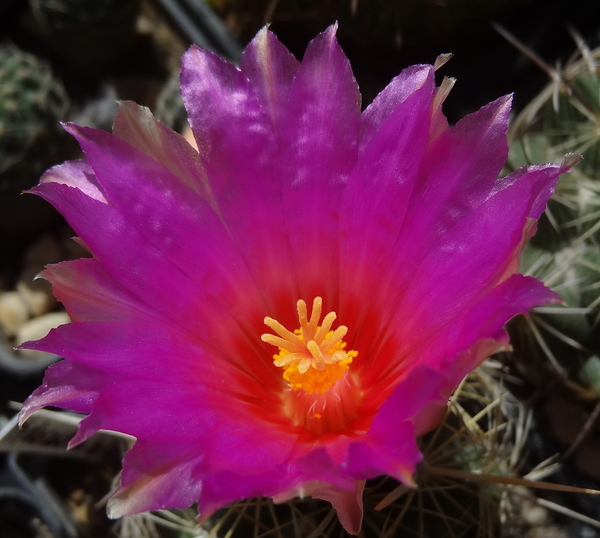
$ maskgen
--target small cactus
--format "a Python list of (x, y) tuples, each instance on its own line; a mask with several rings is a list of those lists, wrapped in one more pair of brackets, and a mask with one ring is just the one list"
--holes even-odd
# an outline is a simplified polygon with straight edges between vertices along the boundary
[(49, 166), (61, 160), (61, 150), (62, 130), (58, 122), (64, 119), (68, 108), (68, 99), (62, 84), (54, 77), (48, 64), (10, 44), (2, 44), (0, 48), (0, 229), (13, 232), (28, 231), (19, 228), (28, 225), (34, 214), (23, 214), (25, 197), (20, 197), (20, 192), (34, 185), (38, 180), (41, 173)]
[(579, 37), (575, 36), (579, 50), (563, 68), (551, 68), (538, 59), (551, 76), (552, 81), (519, 115), (512, 124), (508, 137), (511, 141), (508, 172), (522, 165), (561, 160), (566, 153), (578, 153), (584, 158), (569, 174), (562, 176), (545, 214), (539, 222), (538, 232), (523, 251), (522, 271), (542, 279), (563, 298), (565, 306), (539, 308), (530, 316), (528, 343), (522, 351), (530, 355), (542, 354), (549, 358), (553, 370), (570, 386), (588, 398), (590, 389), (600, 398), (599, 386), (589, 380), (590, 360), (600, 352), (598, 334), (600, 315), (600, 49), (589, 50)]

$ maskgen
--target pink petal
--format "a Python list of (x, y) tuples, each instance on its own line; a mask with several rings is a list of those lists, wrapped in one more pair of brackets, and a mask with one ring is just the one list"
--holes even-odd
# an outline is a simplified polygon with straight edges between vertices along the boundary
[(124, 461), (124, 468), (119, 489), (108, 501), (108, 515), (113, 519), (150, 510), (170, 508), (185, 508), (194, 503), (199, 496), (202, 488), (202, 483), (198, 478), (197, 469), (202, 461), (202, 455), (190, 447), (186, 448), (171, 442), (156, 443), (138, 439), (132, 449), (128, 451)]
[[(358, 131), (360, 119), (360, 95), (348, 61), (335, 38), (336, 26), (331, 26), (309, 44), (291, 87), (287, 110), (285, 131), (283, 135), (284, 151), (295, 171), (290, 187), (300, 186), (321, 189), (328, 184), (336, 184), (348, 175), (355, 163)], [(312, 197), (315, 202), (320, 202), (316, 195)]]
[[(150, 307), (163, 312), (167, 317), (184, 326), (197, 321), (186, 314), (196, 309), (197, 302), (185, 291), (195, 287), (162, 253), (148, 244), (144, 237), (135, 231), (111, 205), (90, 198), (81, 191), (61, 184), (42, 182), (31, 190), (51, 203), (59, 210), (112, 276), (136, 296), (143, 299)], [(172, 301), (165, 301), (166, 296), (171, 297)]]
[[(69, 446), (73, 446), (88, 438), (100, 429), (105, 429), (124, 432), (137, 438), (160, 442), (168, 439), (184, 447), (188, 444), (195, 445), (197, 453), (202, 453), (210, 469), (215, 470), (227, 469), (239, 475), (250, 475), (268, 472), (285, 460), (294, 446), (296, 436), (273, 426), (278, 417), (274, 401), (269, 400), (248, 404), (232, 390), (220, 392), (213, 388), (204, 386), (199, 379), (191, 379), (188, 383), (175, 379), (169, 385), (153, 379), (129, 378), (116, 378), (116, 382), (106, 388), (95, 402), (91, 413), (81, 423), (77, 434)], [(160, 406), (155, 405), (155, 401), (162, 401)]]
[(365, 482), (361, 480), (356, 480), (354, 491), (349, 491), (345, 489), (332, 487), (330, 484), (317, 482), (311, 484), (307, 490), (311, 497), (324, 500), (330, 502), (335, 509), (342, 525), (347, 532), (354, 535), (358, 534), (361, 528), (363, 516), (363, 494)]
[(226, 272), (214, 265), (221, 265), (223, 269), (238, 265), (229, 285), (240, 286), (249, 286), (239, 258), (221, 221), (210, 207), (157, 162), (116, 138), (102, 131), (70, 126), (69, 130), (77, 138), (109, 200), (129, 222), (130, 227), (139, 231), (154, 247), (158, 249), (192, 279), (200, 279), (210, 266), (213, 272), (230, 276), (230, 271)]
[[(213, 378), (223, 384), (225, 372), (214, 372), (214, 355), (208, 354), (199, 343), (199, 339), (195, 341), (182, 332), (159, 323), (145, 323), (139, 320), (118, 320), (74, 323), (63, 325), (53, 330), (45, 337), (37, 341), (24, 344), (22, 348), (48, 351), (65, 357), (80, 364), (120, 374), (162, 380), (166, 377), (172, 377), (176, 380), (193, 380), (201, 376), (203, 381), (210, 385)], [(164, 360), (169, 355), (176, 355), (179, 359), (174, 363)], [(137, 361), (132, 361), (131, 357), (136, 357)]]
[[(429, 148), (418, 187), (412, 194), (408, 212), (411, 218), (405, 222), (403, 247), (416, 246), (409, 238), (424, 237), (425, 244), (420, 245), (421, 250), (427, 250), (428, 242), (439, 237), (463, 217), (485, 200), (493, 187), (506, 159), (508, 150), (505, 136), (511, 99), (504, 97), (467, 116), (432, 142)], [(413, 254), (413, 248), (408, 254)]]
[(66, 360), (63, 360), (50, 366), (46, 372), (43, 384), (34, 391), (24, 403), (19, 415), (20, 425), (36, 411), (47, 406), (53, 406), (71, 410), (81, 413), (89, 413), (92, 409), (93, 404), (102, 390), (115, 381), (115, 376), (97, 369), (86, 366), (76, 364)]
[(209, 472), (203, 478), (203, 489), (200, 497), (199, 506), (202, 521), (206, 519), (218, 508), (235, 500), (260, 495), (271, 496), (275, 502), (284, 502), (290, 498), (310, 496), (330, 501), (336, 509), (345, 528), (350, 532), (357, 532), (362, 516), (362, 493), (365, 481), (350, 478), (344, 470), (334, 465), (324, 448), (320, 447), (302, 457), (295, 456), (267, 472), (255, 475), (245, 473), (242, 477), (228, 470)]
[(120, 283), (110, 274), (98, 260), (89, 258), (82, 259), (51, 265), (45, 268), (39, 275), (52, 283), (55, 296), (66, 308), (72, 321), (144, 320), (159, 319), (166, 321), (157, 311), (152, 309)]
[[(41, 179), (41, 182), (55, 183), (69, 186), (79, 190), (91, 198), (98, 201), (106, 203), (106, 199), (102, 189), (98, 183), (92, 169), (89, 164), (83, 161), (68, 161), (62, 164), (54, 166), (44, 173)], [(36, 192), (36, 189), (30, 192)]]
[(148, 108), (140, 106), (130, 101), (122, 101), (113, 126), (113, 134), (122, 140), (159, 162), (187, 186), (209, 202), (212, 200), (209, 184), (198, 153), (182, 136), (168, 128), (156, 120)]
[(564, 163), (560, 165), (550, 164), (526, 166), (519, 169), (497, 182), (493, 191), (492, 195), (509, 188), (514, 188), (515, 183), (532, 183), (531, 189), (535, 193), (535, 197), (531, 205), (528, 217), (535, 219), (539, 219), (546, 207), (548, 200), (554, 193), (556, 184), (559, 176), (569, 171), (573, 164), (569, 163)]
[[(281, 199), (283, 183), (288, 179), (281, 170), (278, 142), (273, 131), (275, 127), (264, 103), (265, 91), (277, 102), (287, 99), (285, 66), (290, 64), (290, 59), (282, 59), (280, 72), (275, 69), (269, 76), (269, 87), (256, 73), (253, 51), (265, 47), (277, 57), (287, 56), (266, 33), (264, 39), (255, 41), (243, 63), (256, 87), (236, 67), (208, 52), (193, 47), (184, 55), (181, 80), (183, 97), (190, 115), (190, 122), (199, 146), (203, 165), (210, 179), (212, 191), (228, 230), (247, 267), (257, 281), (268, 280), (275, 290), (290, 290), (294, 280), (287, 233), (287, 226)], [(275, 311), (274, 297), (282, 293), (276, 291), (264, 299), (268, 310)]]
[(331, 26), (310, 43), (292, 85), (281, 142), (282, 155), (278, 158), (284, 167), (283, 205), (291, 245), (302, 245), (301, 249), (292, 249), (291, 254), (296, 273), (303, 275), (298, 284), (299, 297), (313, 297), (318, 294), (324, 295), (324, 283), (330, 281), (327, 296), (335, 295), (335, 284), (332, 280), (338, 271), (338, 222), (340, 200), (344, 185), (356, 160), (360, 110), (360, 96), (348, 61), (335, 39), (336, 26)]
[(248, 79), (252, 85), (262, 105), (266, 108), (275, 132), (279, 132), (283, 128), (282, 121), (282, 113), (288, 105), (289, 93), (295, 75), (300, 64), (293, 56), (278, 40), (274, 34), (264, 27), (249, 44), (243, 52), (240, 64), (241, 71)]
[[(366, 108), (361, 117), (361, 148), (365, 148), (371, 141), (371, 138), (377, 134), (383, 125), (402, 103), (421, 88), (432, 84), (433, 66), (429, 65), (414, 65), (405, 69), (397, 76), (379, 93), (371, 104)], [(401, 143), (396, 146), (401, 149)]]
[[(405, 85), (415, 90), (410, 94), (402, 93), (403, 98), (386, 117), (376, 133), (370, 135), (368, 144), (362, 147), (358, 161), (349, 179), (342, 201), (342, 209), (340, 217), (341, 242), (340, 265), (351, 270), (342, 270), (340, 276), (340, 288), (349, 297), (342, 301), (342, 308), (350, 306), (344, 304), (353, 297), (366, 294), (370, 297), (387, 296), (396, 291), (398, 284), (395, 278), (385, 278), (390, 257), (397, 255), (390, 247), (396, 240), (402, 228), (408, 203), (421, 167), (429, 134), (429, 124), (434, 85), (433, 80), (433, 70), (419, 69)], [(369, 203), (365, 203), (365, 193), (369, 193)], [(359, 324), (361, 315), (353, 316)], [(357, 305), (357, 310), (366, 310)], [(385, 289), (386, 285), (393, 289)]]
[[(404, 307), (411, 311), (411, 320), (417, 325), (427, 319), (428, 327), (432, 330), (447, 317), (456, 317), (456, 312), (507, 276), (506, 267), (516, 268), (517, 246), (521, 246), (523, 230), (541, 194), (550, 195), (562, 169), (558, 166), (550, 166), (540, 170), (535, 170), (501, 190), (497, 190), (481, 205), (466, 218), (445, 235), (436, 248), (432, 249), (418, 269), (404, 300)], [(408, 333), (415, 328), (410, 322), (406, 328)], [(432, 312), (438, 313), (434, 318)]]
[(405, 483), (412, 486), (412, 476), (415, 466), (423, 458), (416, 444), (413, 420), (430, 401), (439, 400), (447, 382), (444, 374), (424, 363), (409, 370), (403, 375), (392, 393), (381, 406), (373, 420), (371, 427), (364, 437), (349, 445), (347, 470), (354, 478), (365, 479), (384, 474), (388, 474)]
[[(86, 129), (90, 139), (81, 139), (90, 160), (100, 171), (111, 200), (122, 204), (122, 214), (113, 206), (84, 196), (80, 191), (57, 183), (42, 183), (33, 190), (55, 204), (112, 275), (139, 297), (180, 324), (201, 335), (215, 327), (219, 332), (234, 323), (260, 319), (255, 312), (261, 301), (253, 294), (258, 287), (249, 278), (241, 261), (217, 217), (205, 206), (204, 212), (193, 206), (195, 195), (184, 197), (185, 186), (177, 181), (173, 182), (169, 173), (157, 163), (110, 135)], [(104, 140), (106, 152), (101, 152), (95, 138)], [(231, 304), (236, 304), (236, 318), (232, 319)], [(212, 308), (200, 311), (198, 305), (205, 303)], [(129, 161), (124, 161), (130, 152), (134, 153)], [(154, 182), (146, 181), (146, 177), (153, 177)], [(108, 152), (116, 146), (115, 153)]]

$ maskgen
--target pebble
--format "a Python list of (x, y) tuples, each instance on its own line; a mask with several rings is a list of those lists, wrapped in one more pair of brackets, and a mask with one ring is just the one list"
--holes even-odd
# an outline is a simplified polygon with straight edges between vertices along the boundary
[(521, 511), (521, 515), (523, 519), (529, 526), (534, 527), (539, 527), (547, 525), (548, 521), (548, 512), (545, 508), (534, 503), (530, 501), (523, 504)]
[(11, 291), (0, 294), (0, 325), (5, 335), (9, 337), (15, 336), (24, 323), (25, 324), (29, 317), (29, 309), (26, 303), (18, 292), (14, 291)]
[(17, 283), (17, 292), (27, 307), (30, 317), (37, 317), (46, 314), (52, 310), (56, 304), (56, 300), (53, 295), (50, 283), (42, 279), (27, 283), (22, 281)]
[[(66, 312), (56, 312), (47, 314), (31, 320), (22, 325), (16, 336), (16, 345), (29, 341), (37, 340), (44, 337), (52, 329), (66, 323), (70, 323), (70, 318)], [(28, 350), (20, 350), (19, 353), (23, 356), (29, 358), (36, 358), (42, 356), (43, 352)]]

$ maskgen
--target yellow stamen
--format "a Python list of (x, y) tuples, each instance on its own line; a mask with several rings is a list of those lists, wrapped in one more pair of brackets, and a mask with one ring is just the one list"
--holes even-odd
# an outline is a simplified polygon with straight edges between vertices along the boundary
[(319, 393), (323, 394), (344, 376), (357, 352), (353, 350), (345, 351), (346, 344), (343, 340), (349, 329), (343, 325), (334, 330), (330, 330), (337, 316), (335, 312), (331, 312), (324, 317), (321, 326), (319, 322), (322, 311), (322, 297), (316, 297), (313, 302), (312, 311), (309, 320), (306, 302), (300, 299), (297, 303), (297, 309), (300, 328), (292, 332), (272, 318), (266, 317), (263, 322), (279, 336), (267, 333), (261, 336), (262, 341), (278, 347), (278, 353), (273, 356), (275, 365), (284, 369), (283, 377), (292, 390), (302, 390), (309, 393)]

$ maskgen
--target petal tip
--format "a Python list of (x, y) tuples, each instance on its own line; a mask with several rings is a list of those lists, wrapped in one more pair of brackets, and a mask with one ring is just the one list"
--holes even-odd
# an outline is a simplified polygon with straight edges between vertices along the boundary
[(433, 69), (436, 71), (442, 67), (444, 65), (453, 57), (453, 53), (442, 53), (436, 57), (436, 59), (433, 65)]
[(569, 170), (583, 160), (583, 155), (576, 153), (567, 153), (564, 157), (562, 162), (561, 167)]
[(119, 498), (112, 497), (108, 500), (106, 512), (109, 519), (114, 520), (118, 519), (122, 517), (127, 514), (124, 504)]

